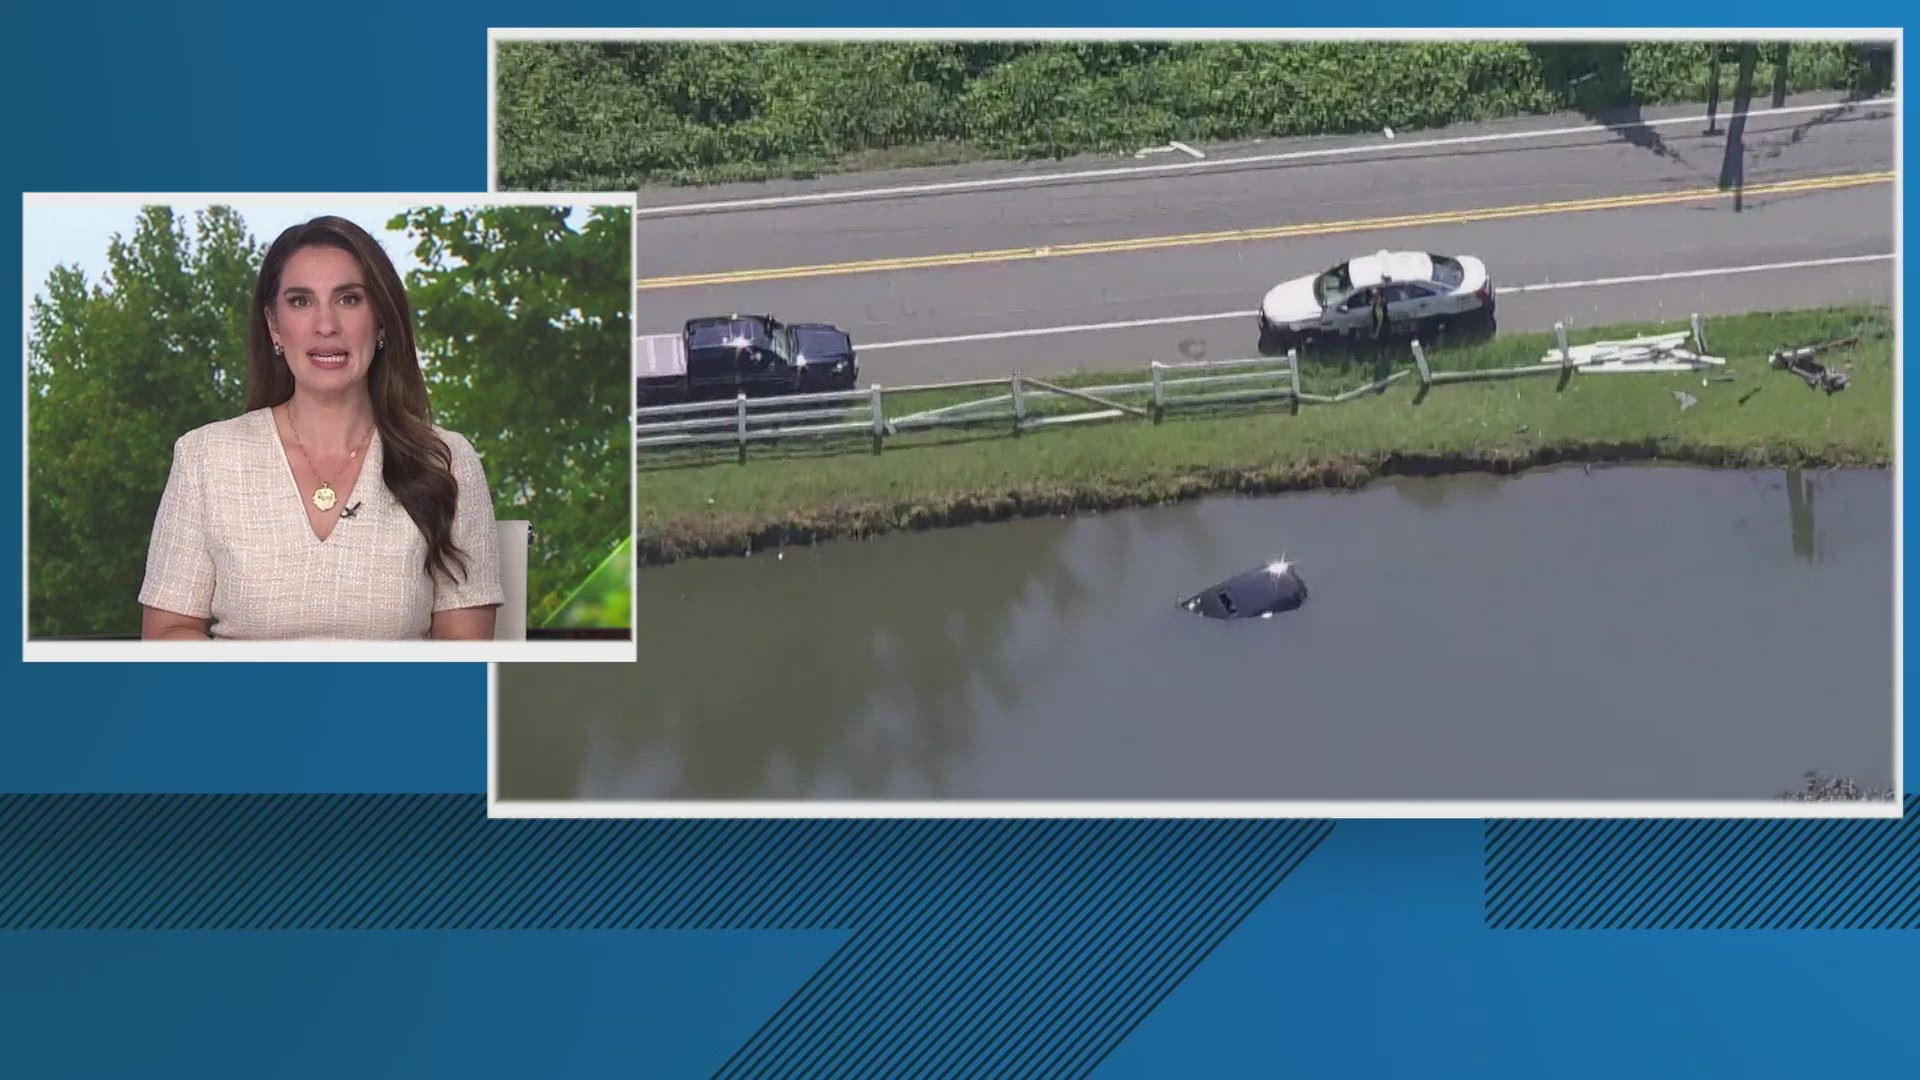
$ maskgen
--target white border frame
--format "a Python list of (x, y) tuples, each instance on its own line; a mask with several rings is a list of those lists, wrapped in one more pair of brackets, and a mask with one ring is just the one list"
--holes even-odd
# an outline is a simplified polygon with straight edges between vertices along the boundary
[[(272, 203), (277, 202), (336, 205), (346, 211), (357, 205), (407, 203), (456, 206), (517, 205), (636, 206), (635, 192), (467, 192), (306, 193), (278, 192), (173, 193), (159, 192), (91, 193), (23, 192), (21, 430), (21, 627), (23, 662), (371, 662), (633, 662), (637, 656), (637, 634), (624, 641), (572, 640), (530, 641), (221, 641), (201, 642), (38, 640), (28, 637), (30, 527), (28, 478), (30, 384), (25, 359), (31, 332), (31, 306), (36, 287), (26, 271), (25, 217), (37, 207), (61, 205), (125, 206), (131, 209), (154, 204), (193, 208), (224, 202)], [(629, 436), (629, 537), (638, 524), (635, 491), (636, 450)], [(629, 321), (636, 317), (637, 298), (632, 282), (638, 263), (632, 249), (637, 237), (637, 215), (630, 236)], [(635, 390), (630, 346), (626, 380), (631, 418)], [(636, 561), (630, 548), (630, 571)]]
[[(497, 794), (497, 670), (490, 666), (488, 690), (488, 812), (490, 817), (763, 818), (1247, 818), (1327, 817), (1355, 819), (1652, 818), (1731, 819), (1900, 818), (1901, 797), (1885, 803), (1762, 801), (1462, 801), (942, 800), (698, 800), (562, 801), (500, 800)], [(489, 187), (498, 190), (496, 78), (497, 45), (503, 41), (875, 41), (898, 40), (1093, 41), (1379, 41), (1474, 40), (1573, 41), (1786, 41), (1889, 40), (1894, 41), (1895, 109), (1905, 84), (1903, 28), (1453, 28), (1434, 30), (1391, 28), (1261, 30), (1244, 28), (865, 28), (590, 28), (568, 29), (489, 28), (487, 66), (487, 171)], [(1904, 793), (1904, 349), (1904, 126), (1896, 119), (1894, 126), (1894, 458), (1890, 471), (1894, 485), (1893, 773), (1895, 793)], [(635, 278), (639, 278), (639, 224), (644, 212), (635, 192)], [(636, 623), (640, 576), (635, 569)]]

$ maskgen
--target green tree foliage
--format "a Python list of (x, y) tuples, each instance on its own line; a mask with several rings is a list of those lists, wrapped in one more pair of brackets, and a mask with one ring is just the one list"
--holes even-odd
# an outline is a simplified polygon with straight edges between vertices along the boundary
[(632, 570), (633, 544), (630, 534), (607, 558), (559, 607), (554, 615), (544, 625), (562, 627), (631, 627)]
[(173, 441), (186, 431), (244, 409), (247, 309), (261, 250), (232, 210), (218, 207), (195, 214), (192, 232), (168, 207), (143, 208), (130, 238), (115, 235), (108, 252), (109, 268), (101, 281), (89, 284), (79, 269), (57, 267), (31, 305), (28, 359), (29, 401), (29, 632), (31, 636), (136, 636), (141, 620), (137, 601), (149, 533), (170, 466)]
[[(1054, 157), (1089, 151), (1129, 150), (1170, 139), (1221, 140), (1420, 127), (1569, 108), (1592, 111), (1704, 97), (1709, 53), (1701, 42), (1557, 43), (1439, 41), (1431, 42), (1070, 42), (1066, 43), (844, 42), (501, 43), (498, 55), (499, 160), (503, 187), (558, 190), (810, 175), (868, 151), (964, 143), (949, 156)], [(1788, 65), (1792, 90), (1859, 86), (1857, 55), (1846, 42), (1794, 43)], [(1771, 87), (1777, 48), (1764, 47), (1756, 84)], [(1730, 88), (1731, 65), (1722, 65), (1723, 94)]]
[(470, 438), (486, 468), (499, 517), (531, 519), (536, 534), (529, 556), (529, 625), (538, 625), (630, 532), (630, 331), (631, 213), (623, 208), (593, 208), (577, 233), (568, 225), (565, 207), (531, 206), (470, 209), (420, 208), (388, 223), (416, 238), (415, 255), (424, 268), (409, 273), (408, 290), (415, 309), (437, 422)]

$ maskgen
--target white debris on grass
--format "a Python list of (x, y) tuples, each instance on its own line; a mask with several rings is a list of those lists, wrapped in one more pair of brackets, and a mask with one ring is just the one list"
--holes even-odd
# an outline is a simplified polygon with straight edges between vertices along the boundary
[(1549, 349), (1543, 359), (1545, 363), (1567, 362), (1586, 373), (1654, 372), (1697, 372), (1712, 367), (1725, 367), (1726, 359), (1695, 352), (1685, 347), (1692, 335), (1688, 330), (1621, 340), (1595, 342), (1571, 347), (1564, 358), (1557, 347)]

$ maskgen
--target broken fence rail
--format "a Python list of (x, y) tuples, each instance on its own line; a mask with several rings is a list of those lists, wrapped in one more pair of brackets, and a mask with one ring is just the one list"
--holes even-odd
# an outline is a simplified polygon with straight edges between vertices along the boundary
[[(1726, 364), (1723, 358), (1706, 355), (1705, 320), (1694, 313), (1688, 330), (1570, 346), (1565, 323), (1554, 323), (1555, 345), (1539, 363), (1504, 368), (1449, 371), (1434, 371), (1418, 339), (1410, 345), (1422, 388), (1449, 383), (1502, 379), (1545, 374), (1618, 373), (1692, 372)], [(1690, 338), (1695, 348), (1684, 347)]]
[[(1556, 345), (1540, 362), (1507, 368), (1435, 371), (1420, 340), (1410, 342), (1414, 365), (1335, 395), (1312, 394), (1302, 389), (1298, 353), (1250, 359), (1150, 362), (1148, 381), (1070, 388), (1018, 373), (1002, 378), (831, 391), (763, 397), (748, 397), (641, 407), (635, 410), (636, 446), (661, 449), (718, 444), (734, 444), (742, 462), (752, 441), (866, 434), (875, 453), (880, 452), (887, 437), (914, 430), (1006, 423), (1014, 435), (1044, 427), (1133, 416), (1158, 424), (1170, 410), (1284, 399), (1293, 412), (1303, 404), (1339, 404), (1381, 391), (1402, 378), (1417, 374), (1423, 392), (1434, 385), (1561, 373), (1694, 371), (1726, 362), (1705, 354), (1705, 322), (1695, 313), (1689, 330), (1571, 346), (1564, 323), (1555, 323)], [(889, 417), (887, 397), (1005, 387), (1005, 393)], [(1095, 406), (1078, 412), (1055, 413), (1036, 410), (1035, 405), (1060, 400)], [(1690, 338), (1698, 351), (1683, 348)], [(1137, 405), (1120, 399), (1141, 398)]]

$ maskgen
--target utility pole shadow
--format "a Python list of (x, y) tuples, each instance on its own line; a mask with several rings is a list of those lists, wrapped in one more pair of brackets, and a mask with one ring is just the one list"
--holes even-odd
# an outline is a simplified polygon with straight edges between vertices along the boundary
[(1758, 45), (1751, 43), (1741, 45), (1738, 72), (1718, 187), (1722, 190), (1732, 190), (1734, 194), (1734, 209), (1737, 214), (1743, 210), (1744, 161), (1745, 156), (1744, 133), (1752, 98), (1753, 80), (1758, 54)]

